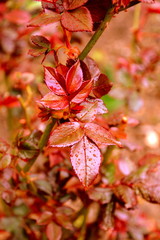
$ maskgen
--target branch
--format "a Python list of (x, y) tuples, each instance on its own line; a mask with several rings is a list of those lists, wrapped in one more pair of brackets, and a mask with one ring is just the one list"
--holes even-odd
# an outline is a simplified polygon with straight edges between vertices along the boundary
[(57, 120), (56, 119), (52, 119), (52, 122), (51, 122), (47, 125), (45, 130), (41, 137), (39, 144), (39, 148), (41, 152), (42, 151), (44, 147), (47, 143), (48, 142), (51, 131), (55, 124)]
[[(109, 9), (106, 14), (104, 19), (101, 23), (96, 31), (93, 35), (92, 37), (83, 50), (79, 56), (80, 61), (81, 60), (85, 60), (84, 59), (88, 54), (94, 46), (106, 28), (108, 21), (109, 23), (111, 19), (115, 13), (114, 11), (114, 7), (113, 7)], [(139, 0), (135, 0), (133, 1), (126, 7), (121, 7), (118, 12), (124, 11), (133, 6), (141, 2)]]
[(128, 6), (126, 7), (121, 7), (119, 10), (119, 12), (124, 11), (142, 2), (138, 0), (133, 0), (135, 1), (130, 2)]
[(57, 120), (56, 119), (52, 119), (52, 122), (51, 122), (47, 125), (45, 130), (40, 139), (39, 144), (39, 150), (40, 150), (38, 155), (27, 163), (23, 169), (24, 172), (28, 172), (35, 162), (37, 158), (43, 149), (46, 145), (49, 139), (50, 134)]
[(104, 31), (106, 27), (106, 23), (109, 22), (114, 14), (113, 13), (113, 8), (111, 9), (109, 9), (106, 14), (104, 19), (101, 23), (96, 31), (90, 40), (87, 44), (86, 46), (79, 56), (80, 61), (81, 60), (85, 60), (84, 59), (88, 54), (96, 43)]

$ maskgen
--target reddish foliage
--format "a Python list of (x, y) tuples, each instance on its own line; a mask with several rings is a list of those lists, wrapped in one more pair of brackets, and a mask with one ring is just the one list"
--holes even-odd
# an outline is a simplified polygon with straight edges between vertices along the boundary
[[(137, 50), (137, 56), (120, 59), (116, 69), (129, 78), (131, 86), (122, 85), (123, 89), (121, 95), (125, 95), (125, 114), (119, 112), (113, 113), (109, 111), (109, 98), (104, 103), (103, 100), (114, 85), (106, 74), (102, 73), (93, 59), (86, 57), (83, 61), (78, 59), (80, 51), (77, 46), (71, 45), (77, 37), (72, 32), (85, 31), (90, 32), (97, 29), (107, 13), (109, 19), (115, 14), (139, 2), (134, 0), (103, 0), (41, 0), (42, 12), (30, 20), (30, 16), (38, 11), (32, 4), (19, 1), (14, 5), (11, 1), (3, 0), (0, 4), (0, 57), (0, 72), (2, 87), (0, 101), (1, 114), (6, 116), (10, 136), (6, 136), (10, 144), (0, 138), (0, 188), (1, 192), (0, 211), (0, 238), (5, 240), (14, 239), (21, 240), (32, 239), (39, 240), (43, 239), (58, 240), (90, 239), (95, 240), (104, 239), (108, 240), (123, 239), (142, 239), (151, 240), (159, 238), (159, 228), (151, 225), (147, 214), (138, 209), (138, 195), (147, 201), (153, 203), (160, 203), (159, 185), (160, 179), (159, 174), (160, 170), (159, 155), (154, 153), (149, 153), (139, 158), (135, 155), (134, 162), (129, 157), (133, 152), (142, 149), (127, 139), (128, 130), (132, 127), (138, 128), (140, 121), (132, 117), (127, 116), (129, 101), (132, 94), (140, 94), (145, 78), (154, 74), (159, 60), (159, 52), (152, 47), (143, 47), (143, 27), (148, 19), (149, 14), (159, 13), (159, 4), (148, 5), (144, 12), (144, 17), (138, 28), (133, 33), (134, 40), (132, 44)], [(44, 69), (37, 66), (37, 61), (34, 57), (39, 57), (43, 55)], [(26, 49), (29, 49), (30, 56), (26, 56)], [(133, 107), (137, 107), (134, 101), (131, 101)], [(149, 0), (145, 2), (151, 3), (153, 1)], [(30, 28), (26, 29), (27, 23)], [(114, 89), (109, 97), (114, 93)]]
[(18, 98), (15, 96), (7, 96), (9, 97), (1, 98), (0, 101), (0, 106), (5, 106), (9, 108), (16, 107), (20, 105), (19, 102)]

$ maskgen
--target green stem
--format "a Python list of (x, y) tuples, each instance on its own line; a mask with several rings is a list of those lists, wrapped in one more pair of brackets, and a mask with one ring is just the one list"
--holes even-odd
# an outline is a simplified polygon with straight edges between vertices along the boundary
[[(12, 110), (11, 108), (7, 108), (7, 124), (9, 135), (9, 139), (12, 140), (13, 124), (13, 117)], [(7, 73), (4, 73), (4, 78), (5, 82), (4, 80), (6, 87), (6, 91), (10, 94), (11, 91), (10, 86), (9, 78)]]
[(109, 22), (113, 15), (113, 8), (112, 8), (108, 10), (103, 21), (101, 23), (96, 31), (90, 40), (87, 44), (86, 46), (79, 56), (80, 61), (81, 60), (85, 60), (84, 59), (88, 54), (96, 43), (106, 28), (106, 23)]
[(110, 145), (109, 147), (108, 145), (106, 152), (104, 154), (104, 158), (103, 165), (108, 164), (108, 162), (113, 150), (114, 150), (115, 146), (114, 145)]
[(52, 119), (52, 122), (51, 122), (47, 125), (45, 130), (41, 137), (39, 144), (39, 148), (41, 152), (42, 151), (44, 147), (47, 143), (48, 142), (51, 131), (55, 124), (57, 120), (56, 119)]
[(133, 30), (135, 31), (139, 28), (140, 20), (141, 9), (141, 5), (137, 5), (135, 8), (134, 12), (133, 21)]
[[(109, 23), (114, 14), (114, 7), (112, 8), (110, 8), (107, 12), (104, 19), (99, 26), (95, 33), (94, 33), (92, 37), (83, 50), (79, 56), (80, 61), (81, 60), (84, 60), (85, 58), (94, 46), (106, 28), (108, 21)], [(126, 10), (131, 7), (141, 2), (138, 0), (134, 0), (134, 1), (130, 3), (127, 7), (121, 7), (119, 10), (119, 12)]]
[(139, 29), (140, 25), (139, 27), (140, 23), (140, 19), (141, 9), (141, 5), (137, 5), (135, 8), (134, 12), (133, 21), (133, 29), (132, 27), (133, 31), (133, 36), (131, 44), (131, 49), (132, 57), (134, 58), (136, 53), (137, 47), (137, 42), (136, 31)]
[(35, 162), (38, 156), (32, 159), (27, 163), (23, 169), (23, 172), (26, 172), (24, 173), (28, 172)]
[[(39, 153), (43, 150), (44, 147), (47, 143), (48, 142), (51, 131), (53, 128), (56, 122), (56, 119), (52, 119), (52, 122), (51, 122), (47, 125), (45, 130), (40, 139), (39, 144), (39, 148), (40, 152)], [(23, 169), (24, 172), (28, 172), (35, 162), (39, 154), (38, 155), (27, 163)]]
[(87, 209), (84, 209), (84, 219), (81, 229), (80, 234), (77, 240), (85, 240), (86, 235), (86, 231), (87, 225), (86, 227), (86, 222), (88, 211)]
[(26, 110), (28, 110), (26, 105), (25, 104), (25, 103), (22, 97), (19, 95), (18, 98), (24, 113), (24, 114), (28, 128), (31, 130), (30, 120), (28, 115), (28, 111)]

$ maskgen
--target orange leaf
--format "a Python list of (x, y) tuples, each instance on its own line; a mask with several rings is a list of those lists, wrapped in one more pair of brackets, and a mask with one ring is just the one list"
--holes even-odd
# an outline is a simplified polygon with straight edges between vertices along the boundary
[(46, 233), (48, 240), (60, 240), (62, 236), (62, 231), (61, 227), (56, 224), (57, 223), (52, 222), (48, 224), (46, 228)]
[(93, 123), (86, 123), (84, 129), (85, 127), (85, 132), (88, 137), (92, 140), (100, 147), (102, 147), (110, 145), (119, 145), (117, 146), (121, 147), (121, 143), (116, 140), (109, 131), (97, 124)]
[(66, 108), (68, 105), (68, 100), (66, 96), (59, 96), (54, 94), (54, 93), (51, 92), (47, 94), (39, 101), (38, 102), (40, 103), (45, 107), (55, 110), (60, 110)]
[(46, 38), (40, 35), (33, 35), (32, 37), (31, 35), (31, 40), (35, 46), (36, 45), (38, 47), (42, 48), (46, 48), (46, 49), (50, 47), (50, 41)]
[(90, 13), (88, 9), (84, 7), (81, 7), (77, 9), (72, 11), (68, 12), (67, 11), (63, 13), (61, 18), (61, 22), (64, 28), (65, 28), (69, 31), (73, 32), (80, 31), (86, 31), (91, 32), (92, 30), (92, 24), (93, 26), (92, 19)]
[(79, 7), (86, 3), (88, 0), (64, 0), (63, 3), (65, 9), (67, 10), (71, 10)]
[(108, 77), (104, 74), (100, 74), (99, 78), (94, 81), (93, 94), (98, 98), (100, 98), (105, 95), (109, 92), (112, 86), (112, 83), (110, 83)]
[(49, 143), (51, 147), (66, 147), (74, 144), (81, 140), (84, 134), (84, 131), (82, 127), (81, 129), (81, 125), (77, 122), (69, 122), (62, 124), (55, 129), (52, 133), (50, 138)]
[(9, 21), (13, 23), (20, 24), (25, 24), (30, 20), (30, 16), (28, 12), (21, 10), (15, 10), (17, 9), (13, 10), (8, 13), (6, 13), (5, 18)]
[(29, 22), (28, 26), (31, 27), (38, 27), (40, 26), (49, 24), (54, 23), (59, 21), (61, 17), (60, 14), (53, 12), (49, 13), (43, 13), (35, 17)]

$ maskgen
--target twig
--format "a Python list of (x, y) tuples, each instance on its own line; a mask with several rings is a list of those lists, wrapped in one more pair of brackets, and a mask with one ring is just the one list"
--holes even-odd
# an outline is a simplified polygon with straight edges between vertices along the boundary
[[(39, 151), (40, 149), (39, 153), (43, 150), (44, 147), (47, 143), (49, 139), (50, 134), (57, 120), (56, 119), (52, 119), (52, 121), (47, 125), (45, 130), (40, 139), (39, 144)], [(24, 172), (28, 172), (35, 162), (39, 154), (38, 153), (38, 155), (27, 163), (23, 169)]]
[[(85, 60), (84, 59), (88, 54), (94, 46), (106, 28), (108, 21), (109, 23), (111, 19), (115, 13), (114, 11), (114, 7), (113, 7), (109, 9), (106, 14), (103, 21), (101, 23), (96, 31), (93, 35), (92, 37), (83, 50), (79, 56), (80, 61), (81, 60)], [(137, 0), (134, 0), (136, 1), (132, 1), (127, 7), (121, 7), (118, 12), (120, 12), (126, 10), (131, 7), (141, 2)]]

